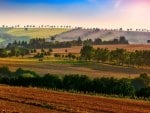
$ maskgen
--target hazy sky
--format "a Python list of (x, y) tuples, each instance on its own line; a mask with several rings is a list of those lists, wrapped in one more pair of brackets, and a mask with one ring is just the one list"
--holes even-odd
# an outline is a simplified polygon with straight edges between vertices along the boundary
[(29, 24), (41, 25), (39, 24), (60, 25), (70, 25), (74, 26), (93, 27), (120, 28), (118, 27), (129, 28), (146, 28), (150, 29), (150, 0), (0, 0), (0, 23), (1, 25), (5, 24), (10, 25), (18, 24), (22, 25)]

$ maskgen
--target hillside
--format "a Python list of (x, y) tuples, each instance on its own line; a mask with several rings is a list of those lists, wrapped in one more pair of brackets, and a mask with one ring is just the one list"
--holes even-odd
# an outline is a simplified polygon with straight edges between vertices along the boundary
[(15, 112), (24, 113), (48, 113), (52, 112), (59, 113), (106, 113), (149, 113), (150, 109), (150, 103), (145, 101), (139, 101), (127, 99), (120, 99), (107, 97), (97, 96), (88, 96), (79, 94), (75, 94), (60, 92), (58, 92), (50, 90), (46, 90), (34, 88), (13, 87), (7, 86), (2, 86), (1, 84), (0, 89), (0, 112), (4, 113), (17, 113)]
[(74, 29), (58, 28), (29, 28), (26, 30), (23, 28), (13, 28), (15, 29), (5, 28), (7, 29), (0, 28), (0, 47), (6, 46), (9, 43), (11, 43), (16, 40), (19, 41), (28, 41), (32, 38), (46, 38), (47, 41), (50, 41), (51, 39), (50, 37), (52, 36), (56, 36), (56, 41), (68, 41), (77, 40), (79, 36), (83, 40), (85, 40), (90, 38), (94, 40), (96, 38), (100, 38), (104, 41), (113, 40), (114, 38), (118, 38), (121, 36), (125, 36), (128, 41), (129, 39), (129, 43), (132, 44), (146, 44), (149, 39), (150, 35), (150, 32), (138, 32), (132, 31), (128, 32), (124, 31), (109, 31), (94, 29), (83, 29), (77, 28), (79, 29)]
[(48, 37), (60, 34), (64, 32), (66, 32), (70, 29), (55, 28), (28, 28), (28, 30), (26, 30), (22, 28), (23, 29), (19, 28), (17, 29), (11, 29), (7, 31), (7, 35), (8, 34), (15, 36), (19, 36), (17, 37), (22, 36), (26, 36), (30, 38), (48, 38)]
[(69, 31), (69, 29), (57, 28), (29, 28), (26, 30), (23, 28), (12, 28), (14, 29), (7, 28), (3, 29), (5, 28), (0, 28), (0, 47), (6, 46), (9, 43), (11, 43), (15, 41), (15, 40), (20, 41), (27, 41), (27, 42), (32, 38), (48, 38), (52, 36), (53, 36)]
[(131, 32), (123, 31), (107, 31), (101, 30), (85, 29), (74, 29), (76, 30), (72, 30), (72, 31), (61, 34), (56, 37), (57, 40), (64, 41), (77, 40), (79, 36), (80, 38), (81, 36), (82, 40), (83, 40), (91, 38), (91, 39), (100, 38), (103, 40), (111, 40), (115, 38), (119, 38), (121, 36), (125, 36), (127, 40), (130, 40), (128, 41), (132, 44), (146, 44), (148, 39), (150, 38), (150, 32), (143, 32), (129, 31)]

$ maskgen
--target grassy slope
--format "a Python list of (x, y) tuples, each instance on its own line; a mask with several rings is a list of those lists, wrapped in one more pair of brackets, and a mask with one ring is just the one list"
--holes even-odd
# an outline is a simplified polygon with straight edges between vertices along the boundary
[(66, 112), (69, 113), (119, 113), (149, 113), (150, 109), (150, 103), (145, 101), (139, 101), (127, 99), (120, 99), (107, 97), (98, 96), (100, 97), (95, 96), (91, 96), (79, 94), (75, 94), (60, 92), (53, 91), (34, 88), (26, 88), (16, 87), (4, 86), (0, 86), (0, 112), (12, 112), (39, 113), (51, 113), (49, 112), (62, 113)]
[(32, 38), (50, 38), (48, 37), (53, 36), (59, 34), (60, 34), (69, 30), (70, 29), (55, 28), (52, 29), (48, 28), (29, 28), (26, 32), (23, 28), (20, 28), (16, 29), (11, 29), (6, 32), (9, 34), (15, 36), (26, 36)]

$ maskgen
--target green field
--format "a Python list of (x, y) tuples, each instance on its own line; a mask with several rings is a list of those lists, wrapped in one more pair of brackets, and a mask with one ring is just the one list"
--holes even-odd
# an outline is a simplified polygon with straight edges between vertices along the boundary
[(20, 37), (21, 36), (25, 36), (31, 38), (49, 38), (51, 36), (57, 35), (62, 33), (65, 32), (69, 31), (69, 29), (59, 28), (28, 28), (28, 30), (26, 30), (23, 28), (17, 28), (15, 29), (11, 29), (6, 32), (8, 34), (13, 35), (11, 36), (16, 36)]
[(0, 43), (6, 40), (4, 40), (4, 39), (0, 38)]

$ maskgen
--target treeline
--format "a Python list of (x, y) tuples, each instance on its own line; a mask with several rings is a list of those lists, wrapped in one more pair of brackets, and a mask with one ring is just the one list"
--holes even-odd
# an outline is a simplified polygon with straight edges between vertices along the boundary
[(148, 50), (138, 50), (131, 52), (128, 51), (124, 49), (120, 49), (118, 48), (115, 50), (109, 50), (105, 48), (106, 49), (100, 48), (94, 49), (92, 46), (88, 45), (85, 46), (84, 45), (80, 52), (81, 56), (81, 59), (86, 60), (93, 60), (98, 62), (109, 63), (119, 65), (136, 66), (149, 66), (150, 64), (150, 51)]
[(12, 72), (6, 67), (2, 67), (4, 68), (0, 68), (0, 84), (6, 84), (16, 86), (22, 86), (27, 87), (31, 86), (34, 87), (59, 89), (65, 90), (69, 91), (72, 90), (85, 93), (95, 93), (102, 94), (115, 95), (135, 97), (150, 98), (150, 77), (146, 74), (145, 73), (140, 75), (141, 76), (134, 79), (126, 79), (128, 78), (117, 79), (112, 77), (110, 78), (101, 77), (103, 78), (96, 78), (92, 79), (84, 75), (68, 75), (61, 77), (60, 77), (56, 75), (47, 74), (43, 76), (40, 76), (34, 72), (26, 70), (24, 70), (20, 68), (15, 71), (16, 72)]
[(14, 41), (13, 43), (9, 43), (7, 47), (8, 48), (16, 47), (20, 47), (34, 49), (40, 49), (44, 48), (42, 49), (57, 48), (68, 48), (74, 46), (90, 45), (96, 45), (111, 44), (129, 44), (125, 37), (123, 36), (121, 36), (120, 39), (116, 39), (108, 41), (103, 41), (99, 38), (97, 38), (93, 41), (92, 39), (89, 39), (82, 41), (80, 37), (77, 40), (69, 41), (60, 42), (55, 40), (55, 37), (51, 37), (51, 41), (49, 42), (48, 43), (45, 39), (35, 38), (37, 39), (32, 39), (28, 42), (30, 43), (28, 43), (24, 41), (20, 42), (21, 41), (16, 42), (18, 41)]
[(20, 47), (13, 47), (9, 49), (3, 48), (4, 49), (0, 49), (0, 57), (2, 57), (2, 58), (15, 56), (18, 57), (18, 56), (22, 56), (22, 57), (29, 54), (30, 52), (30, 50), (26, 48)]

